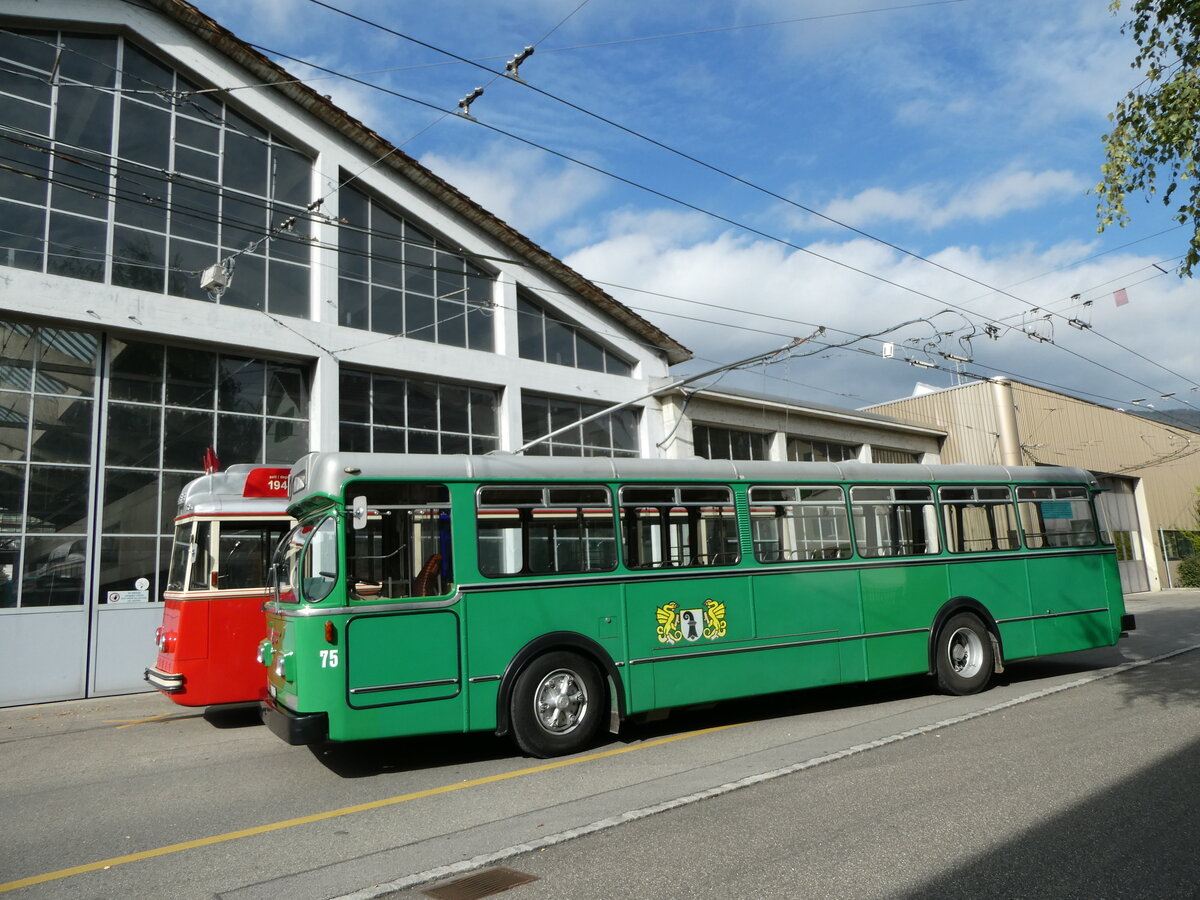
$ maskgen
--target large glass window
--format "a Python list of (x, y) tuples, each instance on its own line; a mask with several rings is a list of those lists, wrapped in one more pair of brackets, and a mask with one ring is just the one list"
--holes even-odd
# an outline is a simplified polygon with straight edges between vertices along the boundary
[(527, 487), (504, 486), (480, 488), (477, 502), (477, 520), (480, 572), (486, 576), (526, 575), (608, 571), (616, 566), (615, 525), (610, 493), (606, 487), (583, 486)]
[(693, 426), (693, 443), (695, 456), (707, 459), (752, 460), (765, 460), (767, 456), (767, 434), (697, 424)]
[(740, 546), (736, 513), (730, 488), (718, 486), (625, 486), (620, 491), (622, 540), (627, 566), (631, 568), (666, 568), (734, 565), (740, 561)]
[(968, 553), (1019, 549), (1020, 543), (1017, 528), (1017, 518), (1009, 487), (941, 487), (938, 496), (942, 506), (947, 548), (952, 553)]
[[(202, 472), (205, 450), (213, 447), (222, 467), (237, 463), (266, 463), (290, 465), (308, 451), (308, 379), (304, 368), (295, 364), (226, 355), (200, 349), (173, 347), (110, 338), (108, 400), (106, 407), (101, 575), (102, 601), (116, 592), (130, 590), (142, 576), (151, 581), (166, 574), (177, 499), (183, 486)], [(251, 546), (247, 535), (236, 554), (240, 567), (242, 550)], [(149, 595), (152, 600), (160, 599), (161, 584)]]
[(811, 438), (789, 437), (787, 441), (787, 459), (791, 461), (824, 462), (852, 461), (857, 459), (860, 449), (859, 445), (844, 444), (832, 441)]
[(894, 487), (856, 486), (851, 488), (852, 513), (858, 553), (865, 558), (912, 556), (939, 553), (939, 546), (937, 523), (932, 488), (899, 486)]
[(768, 563), (849, 558), (852, 554), (849, 522), (843, 493), (841, 487), (819, 486), (771, 486), (749, 488), (749, 502), (755, 557), (760, 562)]
[(1099, 542), (1099, 532), (1087, 489), (1082, 487), (1017, 487), (1017, 496), (1020, 519), (1027, 547), (1034, 549), (1054, 547), (1078, 547), (1093, 546)]
[(0, 608), (83, 605), (90, 562), (87, 538), (91, 498), (91, 444), (95, 432), (97, 369), (101, 349), (98, 336), (16, 323), (0, 323), (0, 592)]
[(520, 356), (524, 358), (618, 375), (628, 376), (633, 372), (630, 363), (585, 334), (584, 329), (555, 316), (521, 292), (517, 300), (519, 347)]
[(522, 392), (522, 425), (524, 442), (535, 440), (561, 428), (567, 430), (529, 448), (526, 455), (637, 457), (638, 453), (638, 432), (639, 410), (627, 407), (578, 425), (581, 419), (604, 411), (608, 405)]
[(339, 192), (339, 321), (341, 325), (489, 352), (494, 348), (492, 276), (471, 262), (465, 256), (382, 203), (352, 187), (343, 187)]
[(271, 132), (256, 125), (122, 37), (61, 32), (6, 31), (0, 47), (0, 264), (200, 300), (212, 299), (200, 287), (198, 272), (237, 252), (233, 281), (218, 302), (292, 316), (310, 315), (309, 261), (311, 161)]
[(1159, 533), (1165, 560), (1172, 561), (1190, 558), (1197, 552), (1191, 537), (1193, 532), (1160, 529)]
[(340, 438), (342, 451), (451, 454), (486, 453), (498, 447), (497, 410), (499, 395), (494, 389), (344, 368), (340, 372)]

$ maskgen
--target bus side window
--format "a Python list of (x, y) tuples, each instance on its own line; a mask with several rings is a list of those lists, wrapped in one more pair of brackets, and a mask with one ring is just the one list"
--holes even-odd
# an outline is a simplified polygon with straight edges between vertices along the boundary
[(987, 552), (1019, 549), (1020, 543), (1017, 532), (1016, 513), (1008, 487), (955, 487), (940, 487), (939, 492), (948, 551), (955, 553)]
[(1069, 547), (1093, 547), (1099, 542), (1099, 530), (1086, 487), (1017, 487), (1019, 515), (1027, 546), (1031, 549)]
[(604, 486), (559, 487), (488, 486), (478, 489), (476, 515), (480, 573), (487, 577), (610, 571), (616, 566), (615, 530), (610, 490)]
[(750, 487), (749, 494), (752, 532), (754, 536), (755, 558), (763, 563), (842, 559), (851, 557), (850, 531), (843, 490), (837, 486), (774, 486), (770, 487)]
[(626, 565), (631, 568), (669, 568), (734, 565), (740, 561), (740, 544), (736, 514), (731, 490), (725, 486), (679, 487), (638, 485), (622, 487), (620, 493), (622, 536)]
[(932, 488), (904, 486), (886, 487), (851, 487), (851, 499), (858, 554), (864, 558), (913, 556), (936, 554), (939, 550), (936, 510), (934, 505)]
[(364, 528), (346, 528), (347, 585), (351, 598), (363, 600), (439, 596), (449, 592), (453, 585), (453, 558), (450, 545), (451, 512), (448, 489), (443, 485), (400, 482), (355, 482), (346, 487), (349, 495), (365, 497), (366, 510)]
[(218, 552), (218, 578), (216, 587), (223, 590), (265, 587), (269, 582), (269, 564), (273, 550), (288, 530), (287, 521), (267, 522), (249, 526), (226, 521), (219, 523)]

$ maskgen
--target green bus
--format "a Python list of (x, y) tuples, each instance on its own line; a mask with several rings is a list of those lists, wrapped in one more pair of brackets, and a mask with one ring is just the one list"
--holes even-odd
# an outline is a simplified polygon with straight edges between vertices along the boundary
[(1097, 516), (1095, 477), (1076, 468), (525, 457), (312, 453), (291, 468), (289, 512), (299, 523), (276, 551), (275, 597), (267, 605), (267, 636), (258, 649), (269, 676), (263, 718), (273, 732), (293, 744), (483, 730), (511, 736), (528, 755), (549, 756), (579, 751), (628, 716), (745, 696), (924, 673), (951, 695), (980, 692), (1007, 661), (1115, 644), (1135, 623), (1124, 610), (1114, 549)]

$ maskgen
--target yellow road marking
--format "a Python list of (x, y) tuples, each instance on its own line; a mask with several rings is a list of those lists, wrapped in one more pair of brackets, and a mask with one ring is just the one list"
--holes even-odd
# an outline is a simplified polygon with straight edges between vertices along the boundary
[(168, 717), (174, 715), (174, 713), (164, 713), (159, 715), (133, 720), (120, 719), (116, 720), (103, 720), (108, 724), (125, 723), (117, 725), (117, 730), (139, 724), (160, 720)]
[(577, 764), (594, 761), (695, 737), (711, 734), (738, 727), (740, 722), (661, 738), (643, 743), (610, 749), (581, 757), (558, 760), (526, 768), (414, 792), (211, 836), (177, 843), (50, 872), (0, 884), (0, 893), (7, 892), (121, 865), (168, 855), (349, 815), (388, 807), (411, 801), (501, 782), (515, 778), (542, 773)]

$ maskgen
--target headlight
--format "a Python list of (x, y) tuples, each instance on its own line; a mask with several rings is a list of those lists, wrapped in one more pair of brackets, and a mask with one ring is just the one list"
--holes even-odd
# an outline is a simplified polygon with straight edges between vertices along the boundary
[(280, 653), (275, 656), (273, 670), (275, 675), (280, 678), (289, 681), (293, 680), (289, 677), (288, 668), (288, 662), (292, 654), (290, 653)]

